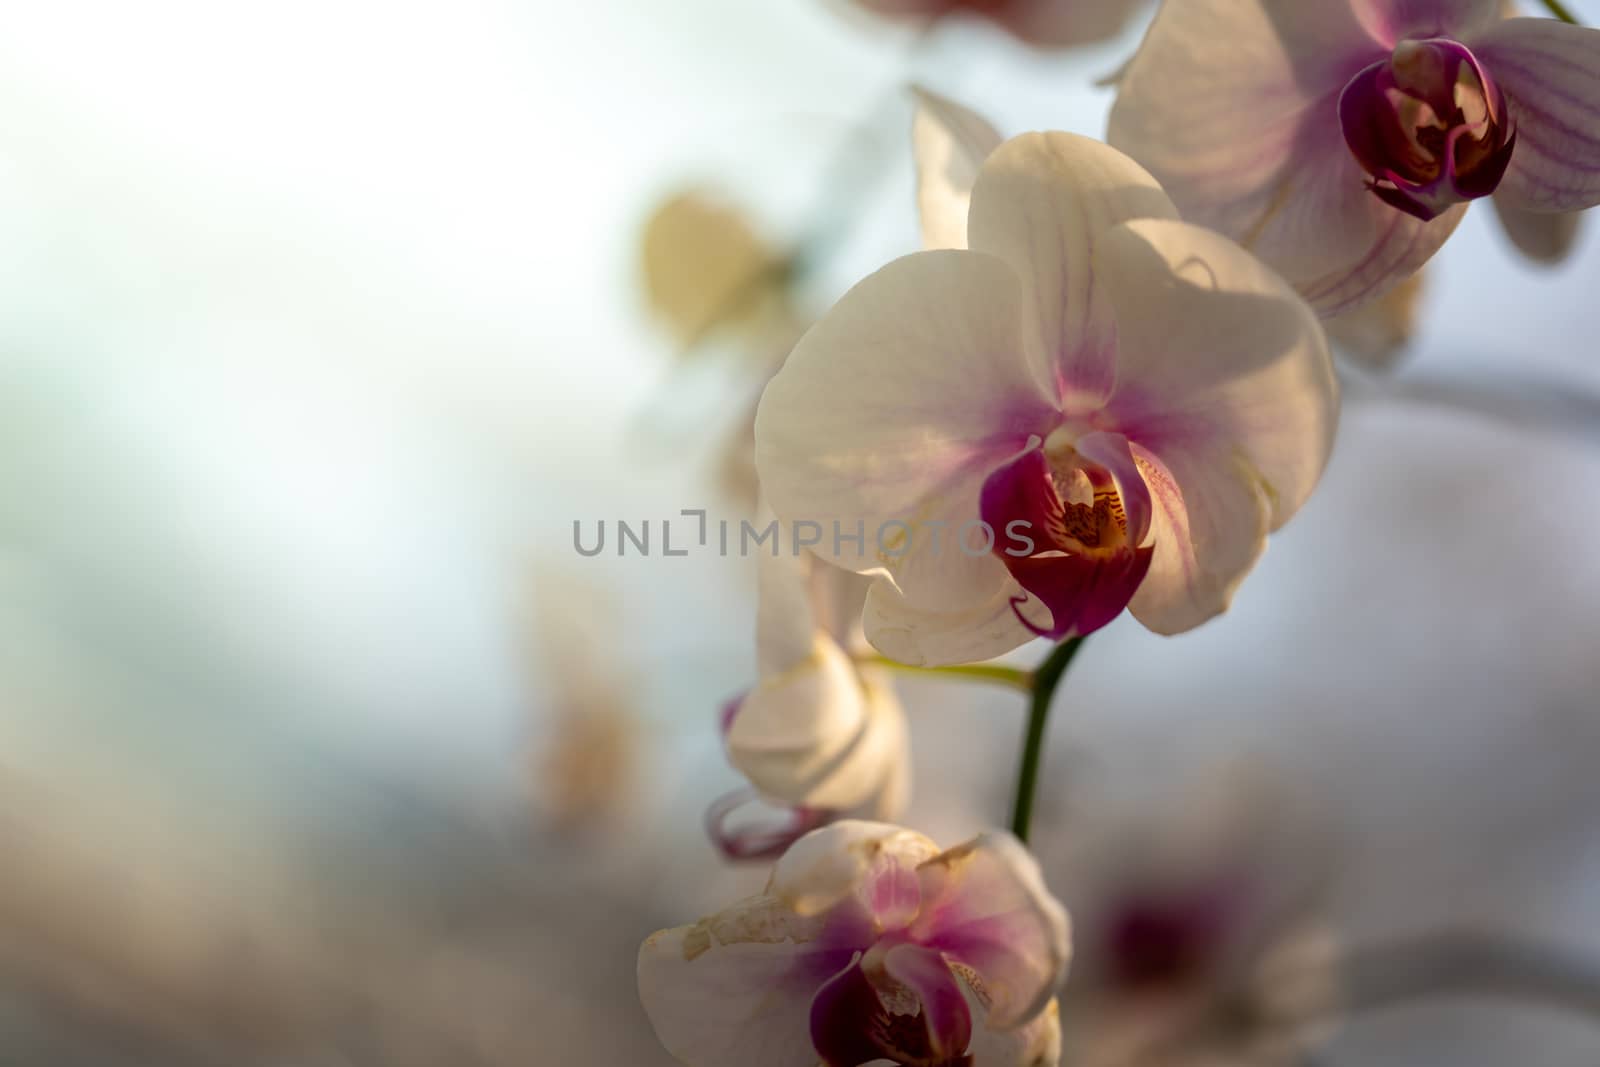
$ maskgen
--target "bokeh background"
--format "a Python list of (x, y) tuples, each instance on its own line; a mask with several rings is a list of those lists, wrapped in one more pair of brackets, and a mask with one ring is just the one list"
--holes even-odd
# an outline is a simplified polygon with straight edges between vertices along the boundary
[[(927, 34), (846, 17), (822, 0), (470, 0), (7, 4), (0, 72), (0, 1064), (102, 1066), (665, 1065), (638, 1007), (632, 975), (638, 941), (760, 885), (762, 872), (723, 865), (700, 829), (705, 805), (739, 783), (718, 750), (716, 708), (753, 676), (753, 574), (741, 559), (579, 557), (571, 524), (744, 513), (722, 467), (771, 354), (730, 343), (683, 346), (651, 311), (641, 282), (641, 233), (658, 204), (688, 186), (714, 188), (775, 248), (832, 233), (794, 295), (813, 314), (862, 273), (916, 246), (905, 86), (915, 80), (978, 107), (1005, 128), (1102, 132), (1112, 91), (1094, 86), (1136, 47), (1140, 27), (1095, 47), (1038, 55), (983, 25), (947, 24)], [(1161, 640), (1124, 618), (1094, 640), (1061, 696), (1041, 817), (1044, 864), (1129, 817), (1159, 825), (1241, 768), (1274, 784), (1259, 812), (1301, 845), (1302, 867), (1324, 875), (1329, 921), (1353, 944), (1459, 925), (1516, 932), (1599, 954), (1600, 756), (1600, 311), (1595, 228), (1559, 270), (1525, 265), (1480, 208), (1430, 269), (1414, 348), (1390, 376), (1353, 374), (1340, 444), (1322, 491), (1270, 549), (1229, 616), (1181, 640)], [(908, 822), (948, 842), (1002, 820), (1024, 710), (1013, 693), (912, 679), (901, 686), (913, 726), (918, 791)], [(1592, 1063), (1596, 1032), (1551, 1012), (1467, 1000), (1363, 1019), (1321, 1053), (1329, 1063)]]

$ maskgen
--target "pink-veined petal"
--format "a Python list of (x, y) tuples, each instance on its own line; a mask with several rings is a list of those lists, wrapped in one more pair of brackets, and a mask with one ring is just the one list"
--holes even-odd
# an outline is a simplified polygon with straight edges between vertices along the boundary
[(766, 890), (801, 915), (816, 915), (864, 889), (873, 875), (887, 864), (913, 867), (939, 853), (938, 847), (924, 835), (889, 824), (844, 819), (801, 838), (777, 864)]
[(920, 1002), (922, 1019), (926, 1029), (928, 1050), (941, 1061), (954, 1060), (965, 1053), (972, 1039), (973, 1025), (965, 994), (949, 966), (938, 952), (915, 944), (901, 944), (884, 953), (883, 966), (888, 975), (912, 991)]
[(850, 960), (852, 952), (815, 943), (823, 927), (819, 920), (802, 918), (770, 896), (745, 900), (697, 924), (658, 932), (643, 942), (638, 959), (638, 991), (656, 1035), (668, 1052), (689, 1067), (746, 1067), (755, 1062), (779, 1067), (816, 1067), (809, 1034), (810, 1000), (825, 980)]
[(1393, 44), (1381, 42), (1347, 3), (1272, 3), (1265, 0), (1192, 0), (1165, 4), (1122, 81), (1107, 139), (1151, 170), (1187, 220), (1216, 230), (1244, 245), (1292, 282), (1322, 315), (1335, 315), (1378, 297), (1421, 267), (1449, 237), (1465, 212), (1459, 205), (1427, 224), (1389, 206), (1368, 191), (1368, 179), (1345, 145), (1337, 110), (1338, 96), (1355, 73), (1386, 56)]
[(1092, 248), (1100, 233), (1126, 220), (1149, 217), (1176, 218), (1176, 209), (1152, 176), (1131, 159), (1099, 142), (1072, 133), (1029, 133), (1004, 143), (984, 164), (973, 192), (968, 231), (970, 248), (997, 256), (1012, 265), (1023, 287), (1024, 342), (1037, 379), (1062, 405), (1092, 407), (1110, 391), (1116, 328), (1103, 299), (1092, 268)]
[(897, 260), (858, 284), (805, 336), (765, 392), (757, 415), (756, 446), (761, 482), (776, 513), (790, 526), (820, 538), (812, 549), (825, 560), (850, 570), (888, 575), (911, 602), (928, 609), (961, 610), (986, 601), (1005, 580), (1005, 569), (988, 554), (968, 554), (956, 545), (965, 523), (977, 521), (978, 491), (990, 468), (1048, 426), (1057, 415), (1021, 361), (1019, 283), (1013, 271), (999, 259), (970, 252), (923, 252)]
[(1576, 243), (1584, 216), (1582, 212), (1533, 212), (1512, 205), (1497, 194), (1493, 199), (1496, 215), (1506, 236), (1521, 254), (1534, 262), (1544, 265), (1558, 264), (1568, 257)]
[(991, 124), (971, 110), (947, 98), (920, 87), (913, 87), (917, 102), (912, 131), (913, 155), (917, 173), (917, 200), (925, 249), (966, 249), (968, 212), (972, 190), (982, 163), (1004, 140)]
[(1511, 207), (1557, 213), (1600, 205), (1600, 29), (1570, 25), (1551, 19), (1516, 18), (1504, 20), (1471, 42), (1474, 51), (1505, 93), (1515, 125), (1517, 142), (1510, 164), (1496, 194)]
[[(1014, 601), (1027, 598), (1026, 592), (1008, 575), (989, 600), (965, 610), (944, 613), (911, 606), (887, 581), (876, 582), (869, 591), (863, 617), (867, 638), (884, 656), (904, 664), (929, 667), (979, 662), (1001, 656), (1035, 639), (1038, 631), (1025, 626), (1012, 606)], [(1026, 618), (1040, 627), (1049, 625), (1048, 613), (1037, 604), (1021, 608)]]
[(1023, 1025), (1044, 1010), (1065, 977), (1070, 955), (1070, 925), (1066, 911), (1045, 886), (1038, 864), (1025, 847), (1008, 833), (988, 833), (931, 859), (920, 867), (923, 904), (912, 934), (920, 944), (937, 949), (971, 973), (971, 981), (988, 1007), (987, 1025), (1000, 1030)]

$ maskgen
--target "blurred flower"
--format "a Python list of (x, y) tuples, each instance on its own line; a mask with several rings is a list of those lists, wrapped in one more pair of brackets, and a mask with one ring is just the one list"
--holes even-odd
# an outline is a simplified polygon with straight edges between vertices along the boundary
[(1142, 4), (1139, 0), (855, 0), (860, 6), (877, 14), (925, 22), (954, 16), (965, 15), (990, 21), (1023, 42), (1042, 48), (1062, 48), (1102, 41), (1119, 33)]
[[(1414, 336), (1423, 293), (1425, 272), (1419, 271), (1381, 297), (1326, 321), (1328, 337), (1335, 347), (1359, 364), (1371, 370), (1386, 370), (1395, 364)], [(1539, 216), (1543, 218), (1560, 218), (1565, 216)]]
[(1468, 201), (1494, 193), (1516, 212), (1563, 213), (1600, 203), (1600, 32), (1547, 19), (1504, 18), (1500, 0), (1335, 0), (1313, 4), (1276, 0), (1189, 0), (1165, 4), (1122, 80), (1108, 139), (1147, 166), (1167, 188), (1184, 217), (1232, 235), (1287, 277), (1322, 314), (1334, 315), (1380, 296), (1425, 263), (1456, 228)]
[(765, 891), (695, 924), (655, 933), (640, 949), (638, 975), (641, 998), (656, 1033), (669, 1052), (690, 1067), (815, 1067), (819, 1056), (827, 1067), (852, 1067), (886, 1058), (898, 1064), (1003, 1067), (1056, 1064), (1053, 995), (1065, 973), (1069, 954), (1068, 918), (1044, 885), (1036, 863), (1021, 844), (1007, 834), (988, 834), (942, 853), (926, 836), (882, 824), (843, 821), (799, 840), (778, 863)]
[(920, 87), (912, 87), (917, 100), (912, 129), (913, 156), (917, 177), (917, 198), (924, 248), (929, 249), (965, 249), (967, 245), (967, 224), (972, 191), (984, 161), (1005, 141), (999, 131), (983, 117), (950, 99)]
[(904, 713), (883, 671), (860, 667), (851, 653), (863, 650), (859, 621), (868, 580), (815, 559), (787, 554), (759, 557), (758, 664), (760, 679), (753, 690), (728, 708), (723, 726), (729, 761), (747, 777), (762, 798), (795, 811), (787, 828), (728, 831), (723, 824), (734, 807), (727, 797), (713, 808), (710, 824), (715, 839), (724, 853), (737, 858), (771, 857), (781, 853), (802, 833), (843, 814), (883, 821), (899, 817), (909, 793), (909, 745)]
[(1187, 630), (1223, 611), (1273, 531), (1293, 516), (1318, 481), (1332, 444), (1338, 393), (1321, 327), (1308, 307), (1279, 278), (1221, 236), (1182, 223), (1155, 181), (1121, 153), (1084, 138), (1052, 132), (1008, 141), (983, 164), (971, 197), (970, 251), (932, 251), (901, 258), (856, 286), (803, 340), (766, 391), (757, 420), (757, 461), (764, 489), (780, 517), (833, 531), (815, 550), (831, 563), (877, 576), (865, 606), (866, 637), (885, 654), (910, 664), (947, 664), (992, 658), (1041, 635), (1056, 639), (1099, 629), (1128, 606), (1145, 625), (1164, 634)]
[[(1339, 968), (1335, 942), (1324, 916), (1322, 882), (1330, 867), (1325, 844), (1285, 796), (1247, 767), (1229, 766), (1199, 786), (1182, 789), (1175, 804), (1142, 798), (1128, 809), (1112, 808), (1067, 829), (1065, 860), (1048, 864), (1074, 908), (1076, 952), (1074, 978), (1063, 998), (1063, 1029), (1068, 1061), (1087, 1067), (1135, 1067), (1157, 1063), (1201, 1067), (1292, 1067), (1323, 1034), (1337, 1007)], [(1038, 844), (1042, 857), (1053, 854), (1047, 837)]]
[(638, 783), (638, 724), (632, 697), (615, 665), (603, 655), (617, 618), (616, 604), (604, 589), (548, 569), (539, 575), (535, 646), (545, 685), (543, 742), (533, 757), (534, 804), (551, 828), (564, 832), (586, 832), (615, 822), (622, 815)]
[(744, 214), (702, 189), (692, 189), (678, 193), (661, 204), (647, 220), (642, 237), (641, 262), (645, 293), (650, 308), (688, 354), (722, 327), (754, 328), (786, 304), (786, 258), (764, 241)]

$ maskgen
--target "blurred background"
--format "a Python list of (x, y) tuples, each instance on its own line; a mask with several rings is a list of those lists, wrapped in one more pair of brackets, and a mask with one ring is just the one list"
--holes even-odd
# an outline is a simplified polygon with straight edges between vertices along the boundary
[[(694, 507), (736, 522), (750, 507), (738, 450), (755, 396), (797, 331), (857, 277), (917, 245), (908, 136), (913, 81), (973, 105), (1008, 131), (1056, 127), (1100, 136), (1113, 91), (1097, 87), (1138, 45), (1142, 11), (1107, 41), (1039, 52), (978, 21), (947, 19), (929, 29), (875, 21), (823, 0), (467, 0), (10, 4), (0, 54), (0, 1064), (114, 1066), (664, 1065), (634, 992), (637, 943), (761, 886), (765, 871), (725, 865), (700, 827), (707, 804), (740, 784), (719, 751), (716, 708), (753, 678), (753, 577), (748, 560), (575, 553), (572, 523), (669, 518)], [(1280, 537), (1226, 619), (1175, 641), (1123, 619), (1095, 639), (1060, 698), (1041, 813), (1040, 855), (1067, 904), (1119, 854), (1080, 843), (1134, 841), (1243, 781), (1225, 815), (1293, 848), (1260, 876), (1314, 882), (1317, 917), (1342, 945), (1381, 945), (1444, 929), (1492, 930), (1600, 956), (1600, 706), (1600, 358), (1600, 238), (1591, 226), (1559, 269), (1527, 265), (1480, 207), (1428, 272), (1411, 349), (1390, 374), (1352, 370), (1340, 443), (1322, 492)], [(917, 786), (908, 822), (948, 844), (1003, 819), (1024, 710), (1016, 694), (913, 678), (900, 687), (912, 721)], [(1544, 1009), (1466, 998), (1360, 1018), (1318, 1053), (1326, 1063), (1588, 1064), (1600, 1037), (1588, 1024)], [(702, 276), (710, 235), (657, 214), (689, 189), (738, 221), (752, 263), (805, 252), (770, 305), (737, 330), (698, 329), (663, 285)]]

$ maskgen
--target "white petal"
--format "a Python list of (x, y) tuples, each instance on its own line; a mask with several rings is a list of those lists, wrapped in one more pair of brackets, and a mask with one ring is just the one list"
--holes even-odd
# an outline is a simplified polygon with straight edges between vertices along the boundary
[(1161, 181), (1186, 220), (1215, 229), (1244, 245), (1291, 281), (1322, 314), (1333, 315), (1380, 296), (1424, 264), (1453, 231), (1465, 210), (1458, 207), (1427, 224), (1389, 207), (1368, 191), (1366, 177), (1345, 145), (1336, 106), (1339, 93), (1359, 69), (1391, 51), (1341, 3), (1271, 3), (1266, 0), (1189, 0), (1164, 5), (1125, 76), (1111, 118), (1108, 140), (1143, 164)]
[(917, 99), (912, 136), (918, 186), (918, 205), (925, 249), (963, 249), (967, 247), (967, 219), (972, 189), (983, 161), (1001, 144), (1003, 138), (991, 124), (971, 110), (921, 87), (912, 87)]
[(809, 1034), (809, 1003), (821, 981), (811, 976), (831, 964), (830, 954), (808, 947), (820, 931), (820, 921), (800, 917), (772, 897), (751, 898), (697, 924), (658, 932), (644, 942), (637, 961), (640, 998), (659, 1040), (669, 1053), (688, 1067), (746, 1067), (754, 1062), (780, 1067), (815, 1067), (817, 1058)]
[(1539, 211), (1572, 211), (1600, 205), (1600, 29), (1569, 25), (1553, 19), (1507, 19), (1471, 43), (1474, 51), (1506, 95), (1515, 126), (1517, 143), (1508, 169), (1496, 195), (1512, 206)]
[[(1021, 624), (1010, 604), (1027, 599), (1027, 594), (1009, 575), (989, 600), (963, 611), (943, 612), (920, 609), (912, 605), (886, 581), (875, 582), (869, 592), (864, 613), (864, 624), (867, 639), (887, 658), (914, 666), (941, 666), (990, 660), (1034, 640), (1037, 635)], [(1037, 622), (1042, 626), (1049, 623), (1047, 611)]]
[(955, 610), (988, 600), (1008, 576), (992, 554), (963, 552), (956, 541), (965, 522), (977, 522), (980, 484), (992, 469), (1058, 418), (1020, 360), (1018, 279), (998, 259), (970, 252), (922, 252), (896, 261), (857, 285), (805, 336), (764, 394), (757, 418), (757, 464), (772, 507), (793, 528), (821, 538), (812, 550), (827, 561), (855, 572), (889, 574), (904, 594), (918, 606)]
[(891, 721), (869, 715), (866, 695), (853, 664), (827, 636), (817, 634), (812, 657), (762, 681), (741, 702), (726, 738), (729, 760), (765, 795), (781, 804), (844, 811), (864, 802), (875, 788), (884, 768), (871, 766), (870, 757), (883, 752), (885, 727), (892, 731)]
[(1217, 234), (1185, 223), (1142, 219), (1107, 234), (1096, 262), (1116, 307), (1119, 335), (1117, 392), (1109, 406), (1120, 432), (1159, 455), (1209, 438), (1225, 442), (1255, 470), (1271, 503), (1271, 529), (1279, 528), (1300, 508), (1320, 478), (1332, 448), (1339, 407), (1338, 387), (1322, 326), (1305, 302), (1261, 262)]
[(1107, 284), (1119, 323), (1118, 389), (1107, 409), (1116, 430), (1129, 437), (1155, 504), (1155, 559), (1130, 607), (1138, 619), (1161, 633), (1179, 632), (1225, 610), (1233, 590), (1259, 557), (1267, 532), (1285, 524), (1308, 498), (1327, 464), (1337, 423), (1338, 388), (1324, 334), (1311, 309), (1276, 275), (1225, 238), (1185, 223), (1145, 220), (1121, 226), (1103, 239), (1096, 265)]
[(878, 864), (889, 861), (913, 867), (938, 854), (938, 846), (924, 835), (889, 824), (843, 819), (807, 835), (794, 844), (776, 866), (766, 891), (800, 915), (818, 915), (856, 891)]
[(1129, 604), (1130, 613), (1153, 632), (1170, 635), (1185, 632), (1228, 610), (1237, 588), (1265, 551), (1268, 531), (1269, 503), (1253, 473), (1223, 448), (1197, 452), (1175, 451), (1170, 465), (1136, 444), (1133, 449), (1155, 505), (1152, 527), (1153, 558), (1145, 579)]
[(1093, 404), (1110, 390), (1114, 327), (1099, 295), (1091, 262), (1093, 243), (1102, 232), (1126, 220), (1149, 217), (1176, 218), (1176, 209), (1152, 177), (1129, 158), (1099, 142), (1072, 133), (1029, 133), (1006, 142), (985, 162), (974, 188), (968, 230), (972, 250), (990, 253), (1010, 263), (1023, 285), (1024, 343), (1041, 387), (1066, 404)]
[(1025, 1026), (1009, 1030), (994, 1030), (980, 1024), (969, 1049), (973, 1067), (1060, 1067), (1062, 1036), (1058, 1003), (1053, 999), (1036, 1018)]
[(1403, 38), (1421, 38), (1433, 36), (1447, 36), (1461, 39), (1498, 21), (1508, 6), (1506, 0), (1353, 0), (1350, 6), (1363, 26), (1380, 42), (1390, 47)]
[(1513, 244), (1523, 255), (1537, 263), (1548, 265), (1560, 263), (1568, 257), (1576, 243), (1583, 217), (1583, 212), (1564, 212), (1560, 213), (1532, 212), (1512, 205), (1507, 199), (1497, 195), (1493, 199), (1495, 211), (1504, 232)]
[(939, 949), (971, 972), (981, 997), (988, 1005), (987, 1026), (1005, 1030), (1025, 1024), (1044, 1011), (1065, 977), (1070, 955), (1070, 925), (1066, 911), (1045, 886), (1037, 861), (1017, 839), (1007, 833), (988, 833), (931, 859), (918, 870), (922, 885), (922, 908), (911, 934), (922, 944)]

